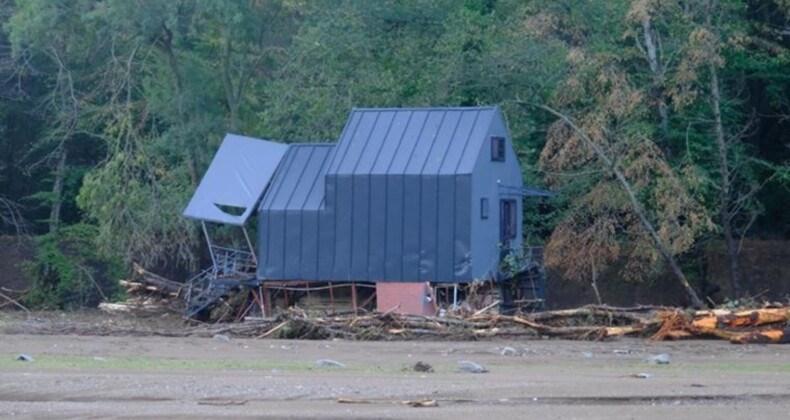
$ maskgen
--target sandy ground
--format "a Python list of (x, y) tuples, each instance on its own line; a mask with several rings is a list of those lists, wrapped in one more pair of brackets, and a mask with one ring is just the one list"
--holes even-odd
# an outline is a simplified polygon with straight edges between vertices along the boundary
[[(692, 418), (696, 420), (790, 418), (790, 346), (736, 345), (715, 341), (655, 343), (633, 338), (607, 342), (577, 342), (556, 340), (453, 342), (372, 342), (271, 340), (113, 336), (20, 334), (26, 321), (0, 319), (0, 418), (203, 418), (226, 417), (337, 419), (357, 418), (450, 419), (488, 418), (505, 419)], [(473, 361), (486, 367), (489, 373), (473, 374), (458, 371), (458, 361)], [(402, 400), (436, 400), (439, 407), (417, 408), (402, 404)], [(670, 365), (646, 364), (645, 358), (662, 353), (671, 355)], [(409, 369), (419, 360), (434, 366), (434, 373), (420, 373)], [(342, 362), (346, 367), (321, 367), (315, 363), (322, 358)], [(33, 362), (15, 360), (21, 352), (33, 357)], [(339, 404), (340, 397), (367, 402)], [(516, 355), (502, 355), (505, 346), (515, 350)], [(641, 372), (647, 379), (633, 377)]]

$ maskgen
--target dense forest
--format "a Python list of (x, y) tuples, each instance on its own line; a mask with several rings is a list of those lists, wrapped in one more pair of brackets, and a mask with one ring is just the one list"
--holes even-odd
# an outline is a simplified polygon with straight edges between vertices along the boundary
[(738, 256), (744, 238), (790, 239), (790, 0), (139, 0), (0, 0), (0, 233), (37, 238), (35, 258), (25, 266), (37, 285), (27, 302), (52, 306), (87, 302), (96, 283), (119, 278), (135, 261), (145, 266), (195, 270), (201, 255), (199, 227), (180, 215), (225, 132), (290, 142), (336, 140), (351, 107), (500, 105), (522, 162), (526, 183), (558, 191), (557, 199), (528, 203), (525, 216), (531, 242), (546, 242), (546, 265), (561, 277), (592, 283), (603, 272), (620, 281), (636, 280), (663, 272), (686, 289), (690, 304), (701, 304), (694, 274), (707, 248), (715, 246), (726, 256), (730, 297), (738, 297), (744, 288)]

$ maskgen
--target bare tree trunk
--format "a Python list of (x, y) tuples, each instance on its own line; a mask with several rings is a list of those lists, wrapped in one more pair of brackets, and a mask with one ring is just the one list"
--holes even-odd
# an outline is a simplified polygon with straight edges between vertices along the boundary
[(65, 146), (61, 146), (58, 158), (58, 162), (55, 171), (55, 178), (52, 190), (52, 199), (50, 216), (49, 221), (49, 233), (55, 232), (59, 228), (62, 203), (63, 198), (62, 196), (65, 174), (67, 157), (67, 153)]
[(657, 249), (664, 259), (669, 265), (671, 270), (678, 282), (683, 288), (688, 298), (691, 305), (696, 308), (702, 308), (704, 305), (688, 281), (677, 261), (673, 252), (666, 246), (649, 220), (629, 181), (611, 158), (606, 153), (602, 148), (598, 145), (579, 127), (567, 116), (545, 105), (534, 105), (547, 111), (561, 119), (578, 134), (585, 144), (593, 150), (598, 157), (604, 162), (606, 167), (610, 169), (627, 194), (631, 206), (643, 226), (655, 243)]
[(599, 291), (597, 283), (597, 272), (594, 259), (591, 259), (591, 285), (595, 294), (597, 301), (598, 305), (603, 305), (603, 303)]
[(663, 138), (668, 138), (669, 113), (664, 90), (662, 84), (663, 71), (661, 66), (658, 48), (657, 34), (652, 26), (651, 16), (647, 14), (642, 22), (645, 47), (645, 52), (653, 77), (655, 99), (657, 101), (660, 120), (660, 127)]
[(720, 207), (719, 217), (723, 230), (729, 266), (728, 268), (730, 293), (731, 298), (736, 299), (740, 296), (739, 255), (739, 248), (734, 238), (732, 222), (732, 214), (730, 210), (731, 200), (731, 188), (729, 163), (720, 106), (721, 97), (717, 70), (714, 64), (710, 64), (711, 82), (711, 104), (714, 120), (714, 125), (718, 156), (720, 183), (719, 203)]

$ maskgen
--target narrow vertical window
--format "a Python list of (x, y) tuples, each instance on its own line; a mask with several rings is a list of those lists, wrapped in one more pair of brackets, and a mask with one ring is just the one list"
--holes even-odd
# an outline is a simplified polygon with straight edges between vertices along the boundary
[(505, 137), (492, 136), (491, 139), (491, 157), (492, 161), (505, 161)]
[(516, 200), (510, 199), (503, 199), (500, 203), (500, 238), (502, 242), (515, 238), (517, 233), (517, 205)]
[(481, 219), (488, 219), (489, 215), (489, 206), (488, 199), (486, 198), (481, 198), (480, 203), (480, 211)]

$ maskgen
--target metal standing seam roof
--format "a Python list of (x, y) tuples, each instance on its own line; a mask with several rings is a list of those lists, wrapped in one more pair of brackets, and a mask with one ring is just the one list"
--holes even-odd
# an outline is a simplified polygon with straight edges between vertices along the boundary
[(303, 143), (301, 144), (291, 144), (283, 159), (281, 166), (261, 204), (261, 209), (274, 210), (319, 210), (323, 204), (325, 192), (325, 175), (335, 143)]
[(497, 111), (497, 107), (466, 107), (462, 108), (398, 108), (354, 109), (341, 135), (327, 172), (331, 174), (346, 175), (362, 174), (435, 175), (470, 174), (473, 170), (493, 117)]

